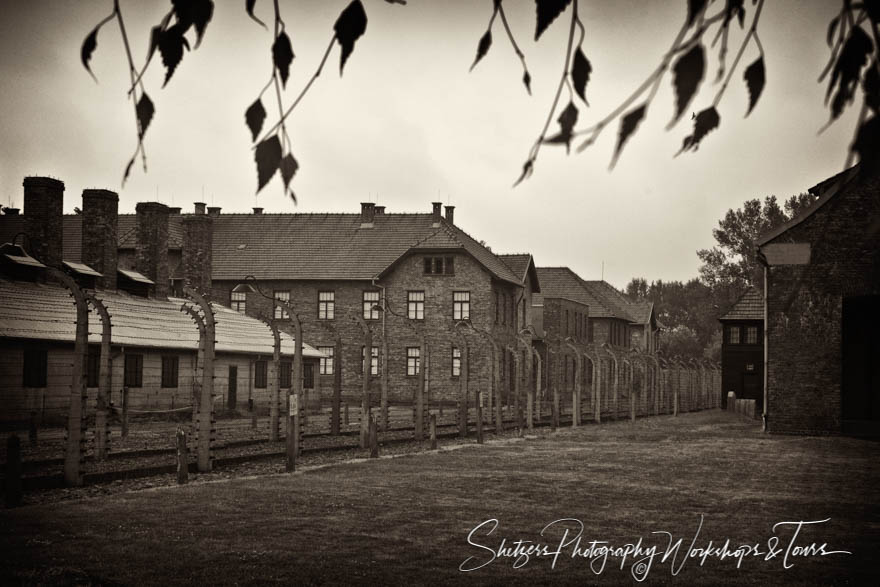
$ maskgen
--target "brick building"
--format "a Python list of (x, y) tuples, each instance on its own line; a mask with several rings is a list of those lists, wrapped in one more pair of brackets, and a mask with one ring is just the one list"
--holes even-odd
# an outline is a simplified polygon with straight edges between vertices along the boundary
[[(129, 269), (118, 266), (117, 194), (106, 190), (84, 190), (81, 215), (62, 217), (63, 182), (51, 178), (29, 177), (24, 180), (24, 215), (8, 210), (0, 219), (0, 242), (4, 243), (0, 260), (0, 356), (0, 397), (3, 403), (2, 419), (25, 420), (33, 411), (45, 419), (62, 419), (70, 400), (76, 314), (69, 291), (47, 275), (46, 267), (62, 269), (83, 287), (95, 292), (112, 317), (110, 348), (110, 399), (119, 404), (122, 387), (128, 388), (131, 408), (174, 409), (191, 404), (199, 344), (199, 329), (181, 308), (186, 300), (166, 296), (169, 284), (166, 253), (160, 243), (167, 238), (168, 207), (155, 203), (139, 204), (135, 217), (136, 249)], [(217, 319), (214, 370), (214, 391), (218, 405), (234, 409), (268, 404), (267, 373), (274, 353), (274, 337), (268, 325), (213, 303)], [(87, 388), (93, 399), (97, 392), (102, 322), (93, 306), (89, 320), (89, 357), (85, 370)], [(294, 346), (291, 336), (281, 336), (280, 381), (282, 388), (291, 388), (290, 367)], [(304, 385), (311, 388), (320, 353), (304, 344)], [(88, 402), (87, 410), (94, 410), (94, 401)]]
[(763, 314), (763, 297), (755, 288), (749, 288), (736, 302), (729, 311), (719, 319), (722, 325), (722, 348), (721, 352), (722, 374), (721, 405), (726, 409), (728, 392), (734, 392), (737, 399), (753, 399), (758, 410), (763, 408), (764, 337)]
[(811, 207), (759, 241), (759, 257), (765, 265), (766, 371), (766, 429), (777, 433), (880, 433), (880, 346), (877, 335), (880, 330), (880, 177), (877, 167), (863, 164), (827, 180), (814, 189), (821, 195)]

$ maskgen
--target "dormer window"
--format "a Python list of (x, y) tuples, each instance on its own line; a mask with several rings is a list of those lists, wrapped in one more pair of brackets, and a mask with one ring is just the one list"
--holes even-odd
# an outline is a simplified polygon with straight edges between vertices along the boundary
[(454, 257), (450, 256), (441, 257), (441, 256), (424, 257), (424, 273), (432, 275), (450, 275), (454, 274)]

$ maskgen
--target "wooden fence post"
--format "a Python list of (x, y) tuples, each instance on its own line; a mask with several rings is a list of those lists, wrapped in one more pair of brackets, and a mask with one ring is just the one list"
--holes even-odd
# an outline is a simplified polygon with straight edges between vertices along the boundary
[(429, 431), (430, 435), (431, 450), (437, 450), (437, 438), (436, 433), (437, 419), (437, 415), (431, 412), (430, 417)]
[(188, 481), (188, 451), (185, 431), (179, 426), (178, 427), (176, 433), (177, 459), (177, 480), (178, 484), (186, 484)]
[(344, 405), (344, 425), (346, 428), (346, 430), (349, 425), (349, 405), (347, 400)]
[(20, 439), (15, 433), (7, 438), (7, 458), (5, 472), (5, 504), (8, 509), (21, 505), (22, 493), (21, 472), (22, 474)]
[(299, 448), (299, 435), (300, 431), (299, 410), (299, 397), (295, 392), (288, 395), (289, 409), (289, 416), (288, 431), (286, 441), (286, 471), (289, 472), (295, 471)]
[(476, 424), (477, 444), (483, 444), (484, 440), (483, 435), (482, 410), (484, 395), (482, 391), (478, 391), (476, 394)]
[[(333, 392), (331, 406), (331, 434), (335, 436), (340, 433), (340, 413), (342, 378), (342, 367), (341, 363), (342, 359), (342, 343), (341, 338), (337, 332), (332, 363), (333, 373)], [(347, 428), (349, 424), (348, 415), (348, 404), (346, 401), (345, 406), (345, 413), (344, 426)]]
[(121, 435), (124, 439), (128, 434), (128, 415), (129, 391), (128, 387), (123, 387), (122, 392), (122, 404), (121, 427)]

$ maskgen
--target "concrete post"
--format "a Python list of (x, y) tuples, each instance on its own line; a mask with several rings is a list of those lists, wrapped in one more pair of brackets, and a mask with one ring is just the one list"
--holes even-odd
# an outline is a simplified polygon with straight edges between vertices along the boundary
[(110, 437), (108, 426), (108, 414), (111, 377), (110, 355), (111, 349), (111, 327), (110, 316), (104, 304), (93, 295), (87, 295), (88, 301), (98, 311), (102, 326), (102, 332), (100, 354), (98, 390), (96, 403), (95, 424), (95, 460), (103, 460), (109, 451)]
[(178, 484), (186, 484), (188, 481), (188, 451), (186, 441), (186, 433), (179, 425), (176, 432), (177, 462), (177, 480)]
[(211, 472), (213, 459), (212, 448), (214, 431), (213, 386), (214, 372), (215, 326), (214, 312), (207, 300), (198, 292), (188, 286), (184, 286), (184, 293), (200, 307), (202, 318), (204, 322), (204, 350), (201, 391), (199, 405), (199, 413), (197, 443), (197, 463), (199, 472)]

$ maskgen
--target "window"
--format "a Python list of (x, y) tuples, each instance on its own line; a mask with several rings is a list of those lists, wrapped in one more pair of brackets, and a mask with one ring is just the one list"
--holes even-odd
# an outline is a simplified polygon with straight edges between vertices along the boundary
[(452, 376), (456, 377), (460, 376), (461, 370), (461, 350), (456, 347), (452, 347)]
[[(373, 375), (379, 375), (379, 350), (377, 346), (372, 346), (371, 349), (370, 374)], [(362, 346), (362, 350), (361, 373), (363, 373), (364, 357), (365, 348), (366, 347)]]
[(454, 257), (450, 256), (444, 257), (424, 257), (424, 273), (434, 275), (450, 275), (454, 274)]
[(331, 346), (320, 346), (316, 349), (328, 356), (320, 358), (319, 365), (319, 375), (332, 375), (334, 372), (333, 367), (335, 347)]
[(758, 340), (758, 326), (747, 326), (746, 329), (746, 337), (745, 344), (757, 344)]
[(259, 388), (263, 389), (267, 388), (268, 372), (268, 365), (266, 360), (259, 360), (255, 362), (254, 383), (255, 388)]
[(162, 356), (162, 371), (161, 388), (174, 388), (178, 387), (178, 380), (179, 356)]
[(740, 326), (730, 326), (729, 331), (728, 340), (729, 344), (740, 344)]
[(335, 316), (335, 292), (331, 291), (322, 291), (318, 293), (318, 318), (324, 320), (332, 320)]
[(307, 389), (314, 389), (314, 365), (311, 363), (303, 363), (303, 387)]
[[(274, 290), (274, 299), (284, 302), (290, 302), (290, 292), (286, 290)], [(288, 319), (289, 315), (288, 311), (284, 308), (275, 305), (274, 310), (274, 319)]]
[(23, 369), (23, 386), (28, 387), (44, 388), (47, 384), (47, 351), (44, 349), (26, 349), (24, 352)]
[(87, 360), (87, 387), (99, 387), (100, 356), (100, 347), (90, 346), (88, 351)]
[(420, 371), (420, 347), (409, 347), (406, 349), (407, 353), (407, 376), (413, 376), (418, 375)]
[(129, 387), (137, 388), (142, 387), (143, 355), (137, 354), (126, 354), (124, 362), (124, 386)]
[(408, 319), (424, 320), (424, 311), (425, 291), (409, 291), (408, 293), (407, 312)]
[(458, 320), (470, 320), (470, 292), (466, 291), (457, 291), (453, 293), (453, 319)]
[(379, 320), (379, 291), (363, 291), (363, 318), (366, 320)]
[(232, 300), (230, 304), (232, 309), (242, 314), (246, 314), (246, 292), (240, 291), (241, 292), (232, 291), (230, 300)]
[(280, 361), (280, 388), (290, 388), (292, 379), (292, 363), (289, 361)]
[(755, 370), (755, 366), (754, 363), (749, 363), (747, 364), (746, 365), (746, 371), (752, 372)]

